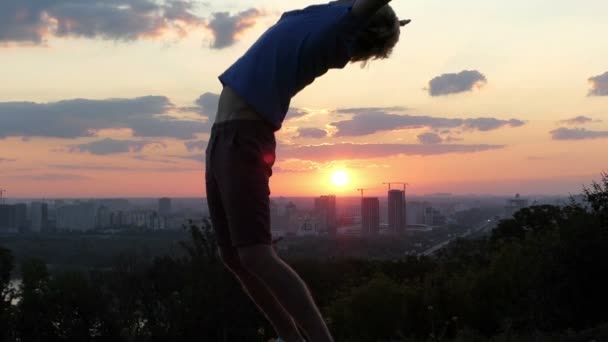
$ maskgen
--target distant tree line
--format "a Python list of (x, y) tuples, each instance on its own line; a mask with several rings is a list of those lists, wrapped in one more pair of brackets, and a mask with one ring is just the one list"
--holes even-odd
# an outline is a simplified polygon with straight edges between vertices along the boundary
[[(331, 259), (327, 260), (296, 260), (291, 263), (309, 284), (337, 341), (367, 342), (400, 341), (608, 341), (608, 181), (608, 174), (603, 174), (602, 181), (584, 189), (582, 203), (573, 201), (563, 206), (542, 205), (529, 207), (516, 213), (513, 218), (501, 221), (489, 237), (475, 240), (457, 240), (432, 258), (411, 256), (396, 260)], [(275, 333), (224, 269), (216, 253), (216, 242), (207, 222), (201, 227), (190, 225), (188, 241), (182, 243), (183, 255), (158, 257), (149, 265), (126, 259), (117, 262), (111, 269), (50, 275), (42, 260), (28, 260), (20, 265), (23, 286), (15, 290), (9, 286), (10, 276), (17, 268), (9, 250), (0, 247), (0, 341), (268, 341)]]

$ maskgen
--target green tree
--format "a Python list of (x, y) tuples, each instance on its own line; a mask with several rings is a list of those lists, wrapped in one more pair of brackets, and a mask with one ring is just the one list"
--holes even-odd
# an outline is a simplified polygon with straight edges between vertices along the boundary
[(14, 295), (12, 290), (10, 287), (11, 274), (14, 267), (14, 259), (10, 251), (4, 248), (0, 247), (0, 341), (8, 341), (13, 333), (13, 309), (11, 305), (11, 301)]

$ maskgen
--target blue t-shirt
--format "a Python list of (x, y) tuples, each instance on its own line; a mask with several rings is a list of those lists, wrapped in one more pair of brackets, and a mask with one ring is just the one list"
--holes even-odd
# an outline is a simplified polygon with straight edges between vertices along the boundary
[(299, 10), (284, 13), (278, 22), (270, 28), (251, 46), (249, 50), (219, 77), (222, 84), (231, 87), (249, 105), (276, 129), (280, 129), (288, 110), (291, 98), (317, 78), (333, 68), (342, 68), (349, 62), (356, 34), (367, 22), (366, 18), (354, 16), (351, 12), (352, 2), (336, 2), (328, 4), (315, 5)]

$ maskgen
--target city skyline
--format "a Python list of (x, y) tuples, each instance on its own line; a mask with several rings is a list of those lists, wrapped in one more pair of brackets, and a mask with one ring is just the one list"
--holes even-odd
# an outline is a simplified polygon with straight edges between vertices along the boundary
[[(356, 197), (356, 188), (378, 187), (377, 194), (382, 193), (381, 183), (399, 179), (411, 183), (408, 193), (424, 194), (439, 193), (494, 195), (535, 194), (561, 195), (576, 194), (607, 170), (603, 156), (608, 136), (608, 46), (596, 43), (597, 32), (608, 31), (608, 24), (601, 14), (608, 10), (608, 2), (589, 0), (583, 5), (562, 0), (550, 2), (517, 0), (505, 3), (470, 0), (460, 4), (438, 1), (394, 1), (390, 3), (401, 18), (412, 18), (390, 60), (371, 62), (365, 69), (353, 64), (342, 70), (333, 70), (294, 98), (283, 129), (277, 133), (277, 159), (270, 182), (272, 196), (316, 196), (321, 193)], [(8, 0), (0, 4), (0, 63), (4, 81), (0, 85), (0, 184), (7, 198), (204, 197), (204, 152), (221, 87), (216, 77), (248, 48), (284, 11), (322, 2), (297, 0), (286, 4), (269, 1), (179, 1), (181, 7), (162, 0), (146, 11), (129, 0), (105, 7), (93, 2), (86, 8), (89, 17), (58, 2), (54, 5)], [(333, 177), (338, 170), (343, 170), (350, 180), (340, 186)], [(135, 17), (141, 25), (127, 25)]]

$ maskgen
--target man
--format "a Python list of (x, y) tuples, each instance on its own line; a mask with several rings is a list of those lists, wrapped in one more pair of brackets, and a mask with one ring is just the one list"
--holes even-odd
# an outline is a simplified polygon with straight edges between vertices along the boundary
[(298, 325), (309, 341), (318, 342), (333, 341), (329, 331), (305, 284), (297, 274), (277, 256), (271, 245), (269, 198), (269, 179), (275, 159), (276, 143), (274, 133), (280, 129), (293, 96), (330, 69), (342, 68), (349, 62), (364, 62), (388, 57), (399, 38), (400, 26), (407, 24), (409, 20), (399, 21), (387, 0), (340, 0), (284, 13), (278, 22), (266, 31), (247, 52), (219, 77), (223, 87), (219, 102), (218, 111), (206, 151), (206, 189), (211, 221), (218, 239), (220, 254), (227, 268), (234, 274), (246, 292), (275, 328), (281, 341), (294, 342), (304, 341), (298, 330)]

